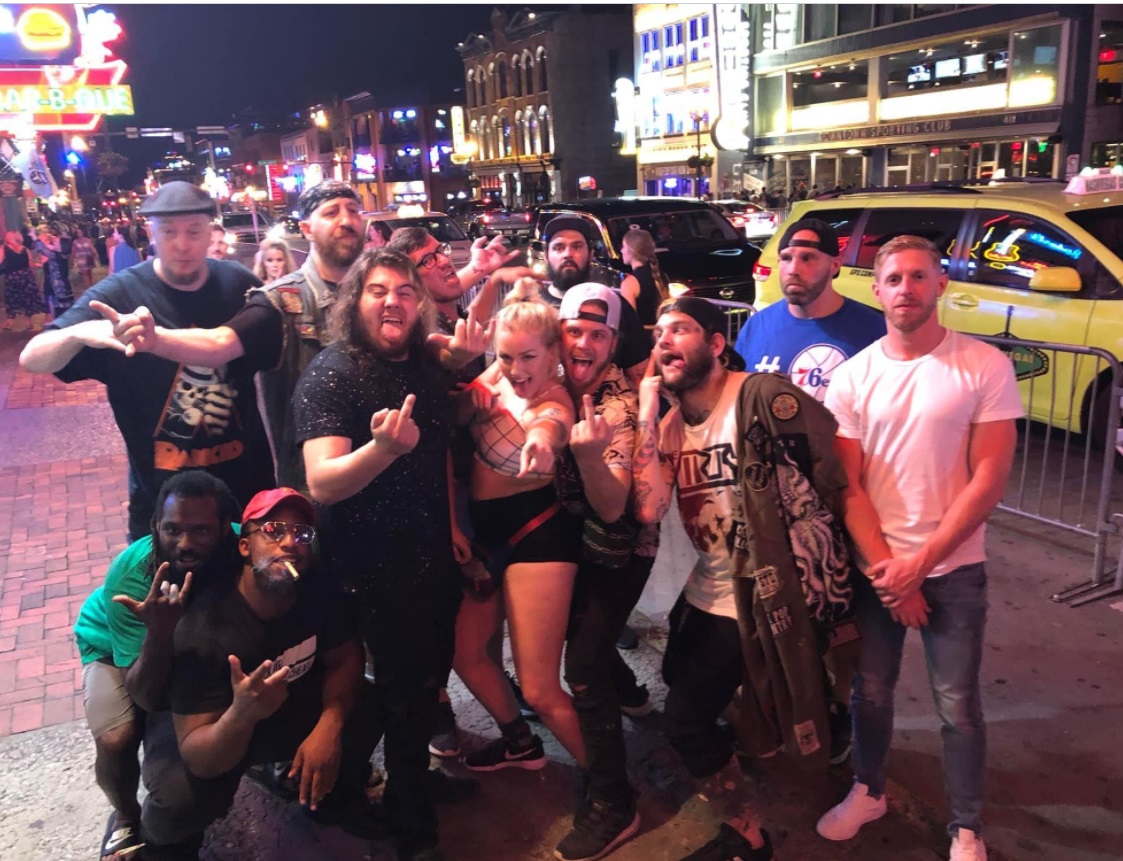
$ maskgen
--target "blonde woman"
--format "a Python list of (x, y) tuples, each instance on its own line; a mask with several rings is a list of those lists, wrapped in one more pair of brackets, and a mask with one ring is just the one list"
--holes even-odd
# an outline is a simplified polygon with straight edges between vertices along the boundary
[(669, 298), (668, 282), (659, 266), (654, 239), (648, 231), (636, 227), (627, 231), (622, 239), (621, 255), (624, 263), (632, 269), (632, 273), (624, 278), (621, 284), (621, 294), (636, 311), (643, 325), (648, 328), (653, 327), (658, 317), (657, 309), (662, 301)]
[(454, 670), (498, 723), (502, 737), (464, 758), (468, 769), (491, 772), (504, 768), (541, 769), (547, 762), (540, 739), (531, 732), (500, 665), (488, 654), (487, 643), (501, 627), (505, 610), (516, 672), (527, 702), (583, 769), (586, 764), (586, 752), (572, 701), (560, 685), (560, 664), (580, 543), (580, 522), (559, 505), (554, 485), (555, 459), (565, 447), (574, 418), (572, 403), (558, 376), (560, 329), (555, 309), (537, 299), (538, 285), (530, 279), (519, 279), (496, 318), (495, 363), (473, 382), (458, 404), (459, 420), (467, 422), (476, 447), (472, 468), (470, 514), (474, 531), (473, 552), (485, 561), (498, 589), (479, 592), (463, 602), (457, 619)]
[(283, 239), (265, 239), (260, 244), (259, 249), (254, 258), (253, 272), (265, 285), (269, 284), (288, 274), (294, 272), (297, 268), (288, 245)]

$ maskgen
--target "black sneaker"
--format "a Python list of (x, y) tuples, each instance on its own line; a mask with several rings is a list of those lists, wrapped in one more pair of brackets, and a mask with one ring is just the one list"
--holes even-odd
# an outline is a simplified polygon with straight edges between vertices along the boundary
[(518, 768), (528, 770), (539, 770), (545, 766), (547, 761), (541, 739), (535, 734), (531, 746), (523, 750), (512, 748), (504, 738), (500, 737), (479, 750), (467, 755), (464, 760), (465, 766), (470, 770), (480, 772), (489, 772), (509, 768)]
[(770, 861), (773, 857), (773, 850), (768, 833), (762, 829), (764, 844), (761, 848), (754, 848), (738, 831), (724, 822), (720, 827), (719, 834), (712, 840), (695, 852), (683, 857), (680, 861)]
[(382, 805), (367, 798), (365, 793), (356, 792), (347, 796), (345, 800), (334, 800), (321, 802), (315, 810), (301, 807), (313, 821), (322, 826), (337, 826), (350, 835), (366, 840), (376, 840), (385, 839), (390, 833), (387, 816)]
[(460, 743), (454, 713), (450, 702), (439, 702), (436, 715), (434, 730), (428, 745), (430, 754), (443, 758), (459, 756), (460, 752)]
[(540, 722), (540, 718), (531, 706), (527, 702), (519, 685), (516, 679), (512, 674), (505, 671), (504, 674), (511, 686), (519, 707), (521, 715), (525, 720), (532, 722)]
[(626, 625), (620, 635), (616, 644), (618, 649), (630, 651), (638, 648), (639, 644), (639, 638), (635, 631)]
[(293, 764), (289, 761), (285, 762), (268, 763), (249, 766), (244, 775), (273, 795), (286, 801), (293, 801), (297, 799), (299, 794), (299, 783), (297, 779), (288, 778), (288, 774)]
[(609, 854), (636, 834), (640, 826), (640, 817), (633, 804), (622, 807), (615, 807), (604, 801), (591, 800), (581, 805), (574, 819), (573, 829), (561, 840), (554, 852), (555, 857), (561, 861), (594, 861)]
[(650, 699), (648, 690), (645, 685), (637, 685), (631, 690), (619, 694), (620, 700), (620, 709), (623, 714), (636, 719), (645, 717), (655, 710), (655, 705)]
[(852, 748), (852, 726), (850, 712), (848, 708), (844, 703), (832, 700), (828, 704), (828, 721), (830, 732), (830, 765), (841, 765), (849, 758)]

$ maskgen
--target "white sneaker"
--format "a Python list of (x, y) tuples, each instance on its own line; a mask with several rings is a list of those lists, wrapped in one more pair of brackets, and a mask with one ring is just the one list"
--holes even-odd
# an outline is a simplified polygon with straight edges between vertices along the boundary
[(862, 825), (877, 820), (887, 813), (887, 802), (884, 794), (878, 799), (870, 798), (867, 785), (855, 782), (845, 799), (821, 817), (815, 827), (819, 835), (829, 840), (838, 841), (849, 840), (857, 834)]
[(986, 861), (987, 857), (985, 845), (981, 837), (969, 829), (960, 828), (957, 836), (953, 837), (951, 846), (950, 861)]

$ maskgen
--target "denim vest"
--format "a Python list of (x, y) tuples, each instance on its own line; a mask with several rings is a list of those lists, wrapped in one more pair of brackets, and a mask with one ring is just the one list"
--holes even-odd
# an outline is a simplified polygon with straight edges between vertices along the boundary
[(292, 487), (306, 493), (307, 485), (302, 453), (296, 443), (291, 400), (301, 374), (327, 343), (327, 314), (336, 297), (335, 286), (322, 280), (310, 256), (300, 269), (266, 286), (253, 289), (250, 294), (260, 292), (282, 316), (283, 340), (279, 362), (275, 368), (260, 373), (259, 388), (277, 468), (278, 485)]

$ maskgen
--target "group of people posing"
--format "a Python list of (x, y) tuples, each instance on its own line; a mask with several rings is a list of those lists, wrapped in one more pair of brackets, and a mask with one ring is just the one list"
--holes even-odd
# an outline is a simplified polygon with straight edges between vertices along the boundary
[[(1021, 406), (1009, 361), (996, 350), (939, 326), (934, 307), (947, 282), (932, 243), (908, 235), (886, 242), (875, 263), (875, 290), (885, 318), (842, 298), (830, 285), (839, 268), (838, 236), (822, 221), (795, 222), (781, 240), (780, 271), (786, 301), (751, 317), (734, 351), (721, 310), (699, 297), (667, 299), (640, 317), (659, 272), (641, 235), (631, 241), (638, 278), (622, 291), (589, 279), (595, 235), (580, 217), (558, 216), (545, 227), (547, 279), (516, 266), (500, 241), (476, 240), (468, 267), (455, 271), (447, 248), (420, 227), (397, 230), (385, 247), (365, 250), (357, 195), (347, 184), (329, 181), (305, 190), (299, 205), (308, 260), (266, 285), (241, 265), (207, 258), (213, 203), (199, 188), (171, 182), (145, 201), (159, 255), (99, 283), (25, 347), (20, 363), (28, 370), (103, 382), (130, 455), (129, 540), (76, 624), (98, 780), (114, 808), (101, 851), (105, 859), (143, 842), (147, 859), (196, 858), (207, 825), (229, 809), (240, 777), (253, 765), (283, 761), (310, 816), (369, 835), (378, 816), (364, 793), (374, 746), (383, 741), (387, 776), (382, 809), (400, 859), (439, 859), (436, 799), (449, 794), (428, 755), (460, 753), (445, 687), (452, 668), (498, 724), (498, 738), (463, 758), (469, 770), (542, 769), (547, 759), (501, 667), (503, 621), (523, 695), (584, 775), (571, 829), (554, 850), (561, 861), (603, 858), (641, 830), (636, 791), (628, 778), (620, 699), (630, 674), (614, 646), (649, 576), (672, 494), (698, 557), (669, 620), (663, 729), (688, 770), (716, 797), (738, 766), (721, 714), (737, 698), (735, 734), (743, 754), (785, 754), (814, 768), (846, 760), (853, 725), (855, 788), (817, 823), (823, 837), (842, 841), (882, 814), (894, 690), (906, 629), (921, 629), (945, 739), (953, 861), (985, 858), (979, 817), (986, 745), (977, 685), (986, 602), (982, 525), (1003, 489)], [(771, 859), (772, 841), (746, 803), (692, 859)], [(780, 373), (744, 373), (745, 363), (821, 360), (832, 349), (810, 392)], [(458, 300), (483, 283), (467, 310)], [(363, 682), (365, 646), (374, 685)]]

